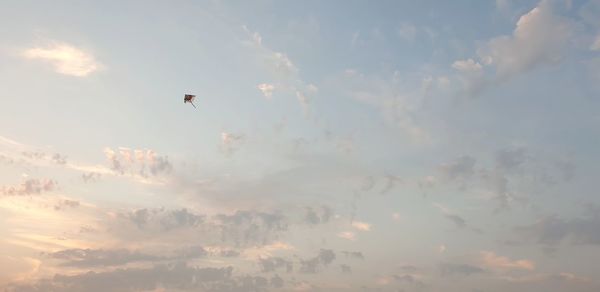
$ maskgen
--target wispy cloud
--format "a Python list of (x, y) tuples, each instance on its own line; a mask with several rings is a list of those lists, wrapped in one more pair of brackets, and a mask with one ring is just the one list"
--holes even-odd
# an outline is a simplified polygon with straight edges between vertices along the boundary
[(22, 56), (28, 59), (39, 60), (50, 63), (54, 68), (57, 73), (79, 77), (84, 77), (98, 70), (104, 66), (101, 63), (97, 61), (91, 53), (84, 51), (72, 45), (60, 42), (53, 42), (46, 46), (29, 48), (23, 51)]
[(516, 269), (527, 270), (535, 270), (535, 265), (533, 261), (523, 259), (521, 260), (512, 260), (506, 257), (497, 255), (493, 252), (489, 251), (482, 251), (480, 254), (482, 264), (487, 267), (491, 269), (508, 270)]
[[(242, 28), (250, 40), (244, 40), (242, 43), (256, 50), (258, 57), (262, 59), (270, 70), (274, 73), (274, 77), (279, 80), (277, 88), (278, 89), (295, 95), (302, 108), (306, 116), (309, 112), (311, 99), (317, 94), (318, 90), (317, 86), (311, 83), (306, 82), (300, 78), (298, 68), (286, 53), (276, 51), (270, 48), (264, 43), (261, 35), (257, 32), (252, 32), (245, 24)], [(272, 83), (262, 83), (257, 86), (266, 98), (270, 98), (275, 87)]]
[(438, 203), (434, 203), (433, 205), (441, 211), (445, 218), (453, 222), (457, 227), (462, 228), (467, 227), (466, 220), (452, 211), (446, 207)]
[(241, 146), (245, 140), (245, 136), (242, 134), (237, 134), (225, 132), (221, 132), (221, 150), (225, 155), (230, 156), (234, 154)]

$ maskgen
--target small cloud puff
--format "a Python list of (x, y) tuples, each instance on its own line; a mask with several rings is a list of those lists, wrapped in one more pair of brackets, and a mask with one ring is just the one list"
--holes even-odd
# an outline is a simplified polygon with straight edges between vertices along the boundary
[(259, 89), (265, 97), (270, 99), (272, 96), (274, 89), (275, 91), (275, 87), (273, 84), (263, 83), (262, 83), (257, 85), (257, 89)]

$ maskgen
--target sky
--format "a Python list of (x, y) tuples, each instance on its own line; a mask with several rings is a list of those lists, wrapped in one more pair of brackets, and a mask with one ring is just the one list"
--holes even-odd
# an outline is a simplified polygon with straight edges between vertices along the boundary
[[(3, 1), (0, 8), (0, 291), (210, 291), (316, 291), (575, 292), (600, 291), (600, 200), (598, 190), (600, 167), (600, 0), (396, 1), (217, 1)], [(183, 102), (184, 94), (196, 94), (195, 108)]]

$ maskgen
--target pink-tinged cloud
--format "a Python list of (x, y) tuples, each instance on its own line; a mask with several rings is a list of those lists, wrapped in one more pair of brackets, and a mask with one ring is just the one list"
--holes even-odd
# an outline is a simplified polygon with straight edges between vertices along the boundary
[(503, 270), (520, 269), (525, 270), (535, 270), (535, 265), (533, 261), (523, 259), (521, 260), (512, 260), (506, 257), (497, 255), (493, 252), (487, 251), (482, 251), (480, 254), (482, 263), (487, 267), (492, 269)]
[(353, 227), (358, 230), (363, 231), (369, 231), (371, 227), (371, 225), (367, 223), (358, 221), (354, 221), (352, 224)]
[(344, 231), (337, 234), (338, 237), (348, 240), (355, 240), (356, 238), (355, 234), (352, 232), (348, 231)]

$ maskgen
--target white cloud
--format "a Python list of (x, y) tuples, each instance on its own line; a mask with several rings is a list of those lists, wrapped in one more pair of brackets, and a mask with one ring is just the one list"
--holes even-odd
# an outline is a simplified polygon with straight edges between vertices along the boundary
[(486, 46), (480, 49), (478, 53), (481, 59), (485, 64), (492, 65), (496, 67), (498, 77), (502, 79), (510, 78), (517, 74), (522, 73), (544, 64), (552, 64), (560, 61), (564, 50), (567, 45), (573, 30), (573, 24), (567, 19), (555, 14), (551, 2), (544, 0), (539, 3), (537, 7), (519, 18), (512, 36), (501, 36), (490, 40)]
[(45, 47), (38, 47), (26, 49), (22, 54), (23, 57), (30, 59), (38, 59), (49, 63), (53, 65), (54, 69), (57, 73), (79, 77), (84, 77), (98, 70), (102, 67), (102, 64), (98, 62), (92, 54), (81, 50), (69, 44), (55, 42)]
[(482, 70), (482, 65), (472, 59), (469, 59), (465, 60), (459, 60), (455, 61), (452, 65), (453, 68), (461, 72), (477, 72)]
[[(544, 65), (556, 64), (561, 61), (574, 31), (574, 25), (572, 21), (555, 13), (552, 1), (542, 0), (535, 8), (520, 17), (512, 34), (497, 37), (490, 40), (477, 50), (478, 61), (471, 58), (464, 60), (457, 60), (451, 66), (459, 72), (458, 79), (463, 83), (464, 91), (471, 96), (477, 95), (491, 83), (504, 81)], [(495, 76), (488, 76), (486, 68), (491, 68), (496, 72)], [(506, 1), (498, 1), (499, 7), (506, 7)]]
[(271, 56), (273, 64), (277, 72), (279, 72), (283, 74), (284, 75), (288, 75), (297, 73), (298, 69), (297, 68), (289, 58), (286, 54), (279, 52), (274, 52)]
[(272, 97), (273, 90), (274, 92), (275, 87), (273, 84), (261, 83), (262, 84), (258, 84), (257, 87), (267, 99)]
[[(266, 65), (267, 69), (271, 70), (278, 82), (277, 89), (295, 95), (302, 107), (305, 113), (308, 113), (308, 109), (312, 95), (316, 94), (318, 89), (315, 85), (303, 81), (299, 76), (299, 69), (289, 57), (286, 53), (275, 51), (264, 44), (261, 35), (257, 32), (250, 31), (246, 26), (241, 26), (251, 40), (249, 41), (243, 41), (243, 43), (256, 50), (258, 56)], [(262, 92), (265, 97), (270, 98), (275, 87), (274, 85), (266, 83), (258, 84), (257, 88)]]

